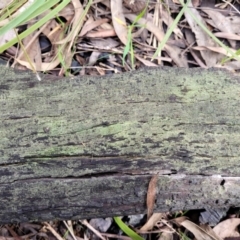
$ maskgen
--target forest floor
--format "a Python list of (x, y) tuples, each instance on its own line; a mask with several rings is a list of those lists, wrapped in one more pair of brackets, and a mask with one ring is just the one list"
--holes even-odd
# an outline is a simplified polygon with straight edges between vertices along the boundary
[[(237, 73), (240, 68), (240, 59), (239, 55), (240, 43), (240, 1), (228, 0), (219, 1), (211, 0), (197, 0), (187, 1), (187, 6), (183, 1), (173, 0), (164, 1), (104, 0), (87, 1), (71, 0), (56, 1), (51, 10), (64, 3), (68, 3), (49, 20), (40, 24), (41, 20), (51, 11), (47, 10), (25, 22), (23, 18), (18, 19), (19, 24), (8, 25), (12, 18), (17, 18), (21, 11), (28, 9), (32, 1), (19, 1), (23, 4), (15, 8), (14, 1), (2, 0), (0, 4), (0, 58), (6, 61), (7, 65), (21, 69), (30, 69), (40, 78), (38, 74), (40, 72), (57, 76), (101, 75), (114, 74), (135, 70), (145, 67), (161, 67), (166, 66), (191, 68), (195, 67), (208, 68), (224, 68)], [(173, 213), (155, 213), (147, 220), (145, 214), (134, 216), (126, 216), (121, 219), (134, 230), (135, 235), (131, 235), (128, 230), (125, 235), (113, 218), (101, 218), (75, 221), (57, 221), (37, 223), (23, 223), (0, 226), (0, 240), (39, 239), (49, 240), (56, 239), (60, 240), (101, 239), (115, 238), (124, 239), (195, 239), (217, 239), (234, 238), (239, 239), (240, 235), (237, 227), (240, 223), (239, 208), (232, 208), (227, 212), (221, 209), (215, 210), (209, 209), (195, 210)], [(9, 10), (12, 17), (6, 17)], [(24, 35), (27, 30), (28, 34)]]

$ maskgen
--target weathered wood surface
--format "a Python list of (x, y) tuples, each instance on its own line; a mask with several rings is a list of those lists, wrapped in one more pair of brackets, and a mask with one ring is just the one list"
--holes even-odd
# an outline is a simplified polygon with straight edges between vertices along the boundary
[(194, 208), (240, 206), (240, 181), (238, 177), (240, 172), (240, 112), (239, 108), (240, 90), (240, 78), (224, 71), (216, 70), (164, 68), (154, 69), (146, 69), (139, 71), (102, 77), (87, 77), (56, 79), (50, 76), (42, 75), (43, 81), (38, 81), (34, 74), (0, 67), (0, 223), (6, 222), (59, 219), (73, 219), (142, 213), (146, 210), (145, 201), (148, 183), (153, 173), (159, 173), (158, 194), (155, 211), (180, 210)]

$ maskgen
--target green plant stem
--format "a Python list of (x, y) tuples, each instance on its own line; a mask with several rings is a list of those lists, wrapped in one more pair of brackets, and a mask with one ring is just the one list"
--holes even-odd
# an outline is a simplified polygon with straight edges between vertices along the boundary
[[(231, 54), (232, 55), (229, 59), (235, 58), (236, 59), (239, 61), (240, 61), (240, 57), (235, 53), (228, 47), (221, 42), (218, 38), (213, 35), (215, 34), (212, 34), (212, 32), (208, 30), (206, 26), (199, 21), (191, 11), (187, 7), (186, 10), (191, 16), (194, 20), (208, 35), (217, 43), (223, 48), (227, 51), (226, 52)], [(183, 7), (187, 5), (185, 4), (184, 4), (182, 0), (179, 0), (181, 4)], [(225, 63), (226, 61), (227, 60), (223, 60), (222, 63)]]
[(114, 219), (117, 224), (125, 234), (126, 234), (134, 240), (144, 240), (144, 239), (131, 229), (119, 218), (121, 217), (114, 217)]
[(183, 7), (179, 13), (176, 18), (175, 18), (173, 23), (169, 29), (166, 33), (163, 39), (159, 45), (156, 51), (151, 60), (153, 61), (153, 59), (157, 57), (160, 51), (162, 51), (164, 47), (170, 36), (180, 20), (182, 16), (187, 8), (188, 4), (191, 1), (189, 0), (188, 0), (186, 4)]

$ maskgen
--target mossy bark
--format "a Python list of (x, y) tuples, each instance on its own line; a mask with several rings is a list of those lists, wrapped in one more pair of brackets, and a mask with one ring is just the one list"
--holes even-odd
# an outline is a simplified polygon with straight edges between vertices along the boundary
[(56, 78), (48, 75), (41, 75), (42, 80), (38, 81), (34, 74), (0, 67), (0, 194), (0, 222), (79, 218), (83, 218), (140, 213), (145, 210), (145, 200), (148, 183), (152, 174), (159, 174), (158, 188), (159, 194), (155, 210), (162, 211), (220, 206), (240, 205), (238, 197), (239, 188), (240, 126), (240, 117), (239, 104), (240, 94), (239, 77), (225, 71), (217, 70), (162, 68), (149, 68), (138, 71), (101, 77)]

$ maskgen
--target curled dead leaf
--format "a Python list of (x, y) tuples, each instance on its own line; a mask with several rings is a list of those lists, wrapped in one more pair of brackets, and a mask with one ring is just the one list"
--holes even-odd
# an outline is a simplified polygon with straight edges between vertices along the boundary
[(160, 220), (165, 217), (165, 214), (161, 213), (154, 213), (144, 225), (144, 226), (141, 227), (140, 231), (147, 231), (152, 230), (156, 223)]
[(111, 0), (111, 12), (114, 29), (118, 37), (125, 46), (128, 42), (127, 39), (128, 34), (126, 21), (123, 13), (122, 6), (122, 0)]
[(205, 225), (199, 226), (189, 220), (185, 217), (181, 217), (173, 220), (176, 223), (184, 227), (188, 230), (194, 235), (197, 240), (222, 240), (222, 238), (216, 235), (216, 233), (207, 225)]
[(237, 228), (240, 223), (240, 219), (238, 218), (232, 218), (221, 222), (214, 227), (213, 230), (218, 236), (224, 239), (224, 238), (231, 237), (239, 237), (240, 235)]

